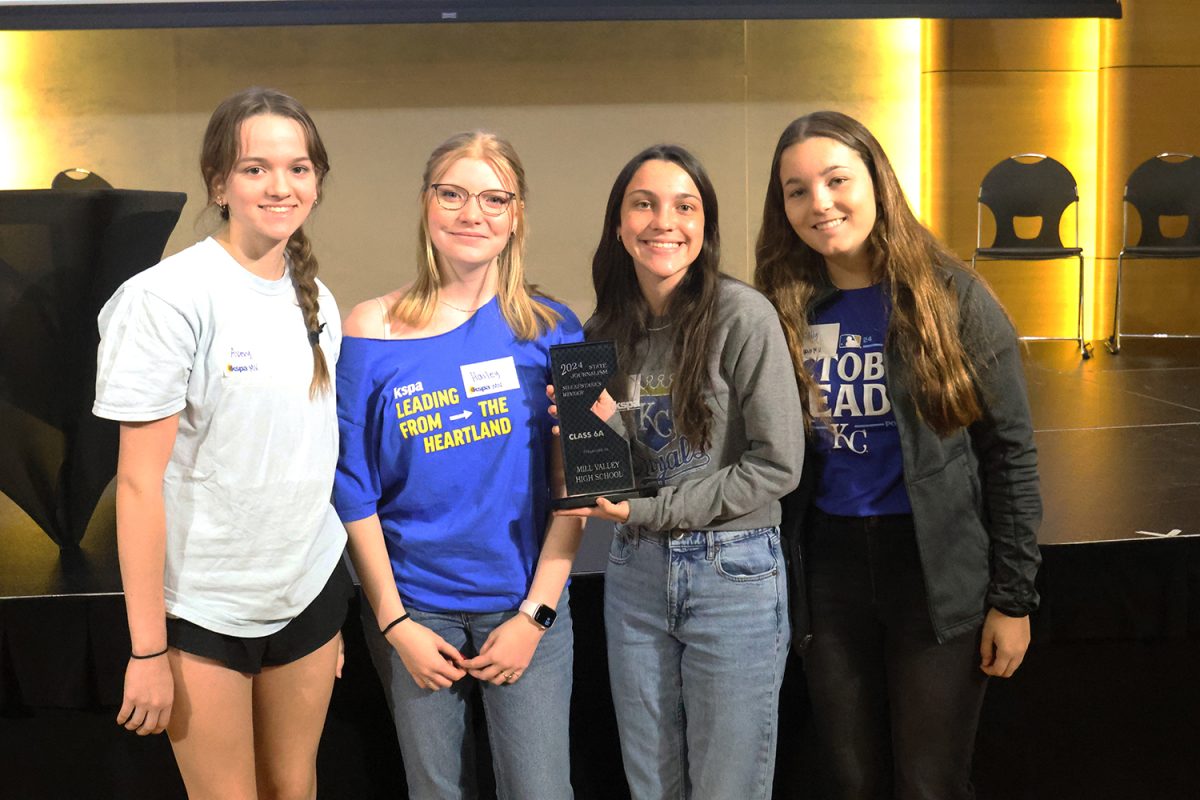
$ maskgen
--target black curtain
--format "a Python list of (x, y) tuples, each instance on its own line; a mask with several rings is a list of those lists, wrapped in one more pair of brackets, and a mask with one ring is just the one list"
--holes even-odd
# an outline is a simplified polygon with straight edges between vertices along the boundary
[(184, 193), (113, 190), (0, 190), (0, 490), (16, 503), (62, 548), (77, 548), (98, 500), (115, 473), (118, 425), (91, 415), (95, 385), (98, 332), (96, 320), (99, 309), (123, 281), (158, 261), (187, 199)]

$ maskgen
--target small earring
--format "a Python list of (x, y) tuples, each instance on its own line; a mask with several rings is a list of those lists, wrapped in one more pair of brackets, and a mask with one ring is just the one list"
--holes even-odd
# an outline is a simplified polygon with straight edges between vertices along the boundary
[(622, 238), (620, 233), (619, 232), (616, 234), (616, 238), (619, 243), (622, 242)]

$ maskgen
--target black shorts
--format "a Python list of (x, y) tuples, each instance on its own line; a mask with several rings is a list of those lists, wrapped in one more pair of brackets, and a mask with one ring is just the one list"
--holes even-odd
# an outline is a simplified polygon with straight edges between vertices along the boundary
[(354, 591), (353, 583), (343, 560), (339, 559), (325, 586), (309, 605), (282, 629), (270, 635), (258, 637), (239, 637), (214, 632), (181, 618), (168, 618), (167, 623), (167, 641), (170, 646), (185, 652), (215, 660), (236, 671), (256, 675), (265, 667), (279, 666), (293, 662), (315, 651), (330, 641), (341, 628), (347, 614), (348, 602)]

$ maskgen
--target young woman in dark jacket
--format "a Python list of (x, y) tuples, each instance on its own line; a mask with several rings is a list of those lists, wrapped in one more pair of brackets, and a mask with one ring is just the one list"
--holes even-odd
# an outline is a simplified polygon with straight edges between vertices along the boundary
[(798, 643), (806, 644), (805, 665), (818, 730), (827, 751), (837, 798), (971, 798), (970, 768), (976, 727), (988, 676), (1010, 677), (1020, 664), (1030, 640), (1028, 615), (1037, 605), (1034, 577), (1040, 560), (1036, 540), (1041, 504), (1030, 416), (1015, 333), (1008, 317), (986, 285), (915, 220), (881, 145), (863, 125), (839, 112), (818, 112), (797, 119), (784, 130), (774, 153), (757, 250), (756, 282), (779, 311), (800, 385), (811, 449), (800, 488), (785, 500), (785, 528), (807, 585), (794, 593), (803, 613), (792, 615)]

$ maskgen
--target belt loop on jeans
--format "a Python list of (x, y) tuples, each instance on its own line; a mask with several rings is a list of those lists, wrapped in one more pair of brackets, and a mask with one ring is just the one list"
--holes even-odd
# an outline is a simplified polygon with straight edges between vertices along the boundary
[(639, 545), (640, 539), (641, 538), (640, 529), (638, 526), (632, 526), (626, 530), (628, 530), (632, 533), (632, 544), (636, 549)]
[(706, 558), (709, 562), (715, 560), (716, 552), (716, 534), (712, 531), (705, 531), (706, 547)]

